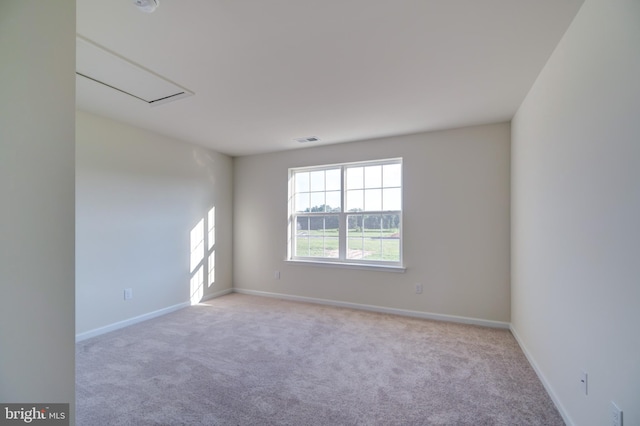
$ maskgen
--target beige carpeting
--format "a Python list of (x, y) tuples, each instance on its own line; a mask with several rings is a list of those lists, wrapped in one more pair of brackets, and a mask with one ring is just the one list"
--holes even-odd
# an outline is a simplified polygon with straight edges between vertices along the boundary
[(509, 331), (411, 318), (236, 294), (231, 294), (77, 344), (77, 426), (94, 425), (473, 425), (564, 425), (562, 419)]

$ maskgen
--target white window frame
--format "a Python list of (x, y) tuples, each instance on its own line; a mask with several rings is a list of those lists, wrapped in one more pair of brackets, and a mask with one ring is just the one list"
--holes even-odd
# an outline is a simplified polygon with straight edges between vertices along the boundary
[[(288, 237), (287, 260), (294, 263), (313, 264), (332, 266), (341, 266), (361, 268), (380, 268), (404, 272), (403, 261), (403, 177), (402, 158), (392, 158), (379, 160), (343, 163), (315, 166), (289, 168), (288, 204)], [(400, 210), (376, 210), (352, 212), (345, 211), (347, 204), (347, 194), (346, 181), (347, 169), (353, 167), (362, 167), (395, 164), (401, 165), (400, 184)], [(348, 216), (359, 214), (367, 216), (378, 215), (399, 215), (398, 235), (399, 233), (399, 257), (397, 261), (364, 259), (355, 259), (347, 257), (347, 243), (348, 231), (347, 226)], [(296, 173), (333, 170), (332, 169), (340, 168), (340, 196), (341, 204), (339, 212), (309, 212), (299, 213), (295, 211), (295, 202), (296, 186), (295, 179)], [(338, 257), (302, 256), (296, 256), (295, 251), (298, 217), (318, 217), (337, 214), (339, 220), (338, 231)], [(383, 181), (380, 187), (381, 192), (385, 189), (397, 189), (396, 185), (385, 187)], [(325, 187), (324, 193), (328, 192)]]

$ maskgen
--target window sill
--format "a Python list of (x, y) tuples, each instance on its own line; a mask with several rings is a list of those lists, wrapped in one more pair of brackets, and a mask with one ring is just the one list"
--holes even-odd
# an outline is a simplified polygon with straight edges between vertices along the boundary
[(402, 273), (406, 272), (406, 267), (402, 266), (384, 265), (378, 265), (354, 263), (336, 262), (321, 261), (301, 260), (293, 260), (289, 259), (284, 262), (292, 265), (305, 266), (327, 267), (332, 268), (355, 269), (362, 270), (377, 271), (397, 273)]

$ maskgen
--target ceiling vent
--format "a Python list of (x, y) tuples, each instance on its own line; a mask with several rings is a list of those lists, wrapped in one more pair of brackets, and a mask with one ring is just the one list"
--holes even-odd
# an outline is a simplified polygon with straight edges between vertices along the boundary
[(194, 93), (183, 87), (129, 60), (96, 44), (89, 40), (78, 35), (76, 39), (76, 75), (85, 78), (135, 98), (153, 106), (180, 99), (193, 95)]
[(313, 137), (297, 138), (294, 140), (298, 142), (301, 143), (317, 142), (321, 140), (317, 137), (311, 136)]

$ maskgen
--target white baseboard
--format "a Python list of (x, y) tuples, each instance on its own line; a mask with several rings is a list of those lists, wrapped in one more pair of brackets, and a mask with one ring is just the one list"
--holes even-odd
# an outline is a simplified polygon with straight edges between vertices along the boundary
[(222, 290), (212, 293), (206, 295), (202, 298), (201, 302), (204, 302), (208, 300), (223, 296), (229, 294), (233, 292), (233, 291), (232, 287), (228, 289)]
[(76, 342), (84, 340), (103, 334), (154, 318), (190, 306), (190, 301), (181, 303), (131, 318), (85, 332), (76, 334)]
[(267, 292), (238, 288), (237, 287), (232, 290), (238, 293), (259, 296), (269, 297), (287, 300), (306, 302), (341, 307), (384, 313), (434, 320), (468, 324), (477, 325), (496, 328), (509, 329), (510, 323), (504, 322), (457, 316), (432, 313), (385, 307), (332, 300), (307, 297), (276, 293)]
[[(187, 307), (192, 305), (188, 301), (142, 315), (101, 327), (85, 332), (77, 334), (75, 340), (78, 342), (84, 340), (119, 329), (138, 323)], [(202, 298), (201, 302), (232, 293), (232, 288), (223, 290), (208, 294)]]
[(567, 426), (574, 426), (574, 422), (573, 422), (562, 404), (548, 381), (538, 366), (533, 357), (520, 337), (512, 324), (509, 329), (532, 367), (555, 405)]
[[(375, 312), (393, 314), (411, 317), (468, 324), (507, 329), (510, 327), (510, 323), (465, 317), (432, 313), (385, 307), (332, 300), (267, 292), (236, 288), (223, 290), (206, 295), (202, 300), (202, 302), (234, 292), (245, 294), (312, 303), (370, 311)], [(84, 340), (119, 329), (157, 317), (190, 306), (191, 302), (185, 302), (141, 315), (82, 333), (76, 334), (76, 342)], [(527, 352), (523, 350), (529, 359)]]

